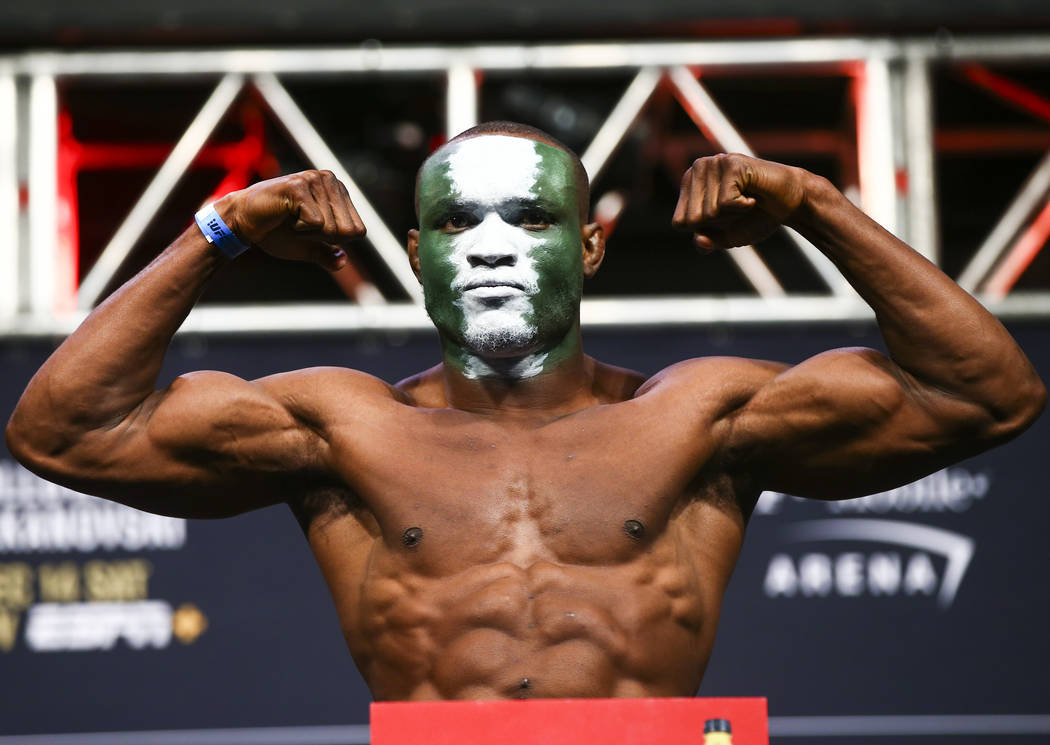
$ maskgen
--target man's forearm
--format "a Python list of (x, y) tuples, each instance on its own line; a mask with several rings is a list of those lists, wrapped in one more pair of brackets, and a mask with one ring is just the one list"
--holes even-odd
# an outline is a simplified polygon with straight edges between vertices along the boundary
[(893, 362), (920, 382), (983, 405), (996, 420), (1011, 418), (1020, 410), (1030, 409), (1032, 400), (1043, 401), (1043, 387), (1024, 354), (994, 316), (939, 269), (857, 209), (826, 180), (811, 175), (807, 177), (805, 202), (788, 222), (827, 255), (874, 311)]
[(11, 442), (14, 449), (30, 448), (54, 454), (71, 446), (82, 432), (115, 425), (153, 392), (168, 345), (211, 276), (226, 261), (193, 224), (151, 264), (102, 303), (55, 352), (32, 379), (12, 417), (8, 432), (17, 431), (20, 442)]
[[(208, 280), (227, 259), (194, 224), (145, 269), (101, 304), (49, 359), (31, 381), (7, 427), (8, 445), (16, 456), (51, 458), (76, 444), (85, 433), (110, 429), (123, 421), (153, 393), (167, 347)], [(342, 245), (364, 234), (365, 230), (342, 185), (327, 171), (307, 171), (264, 181), (221, 198), (215, 205), (222, 221), (241, 243), (257, 244), (261, 249), (281, 258), (310, 261), (335, 271), (348, 261)]]

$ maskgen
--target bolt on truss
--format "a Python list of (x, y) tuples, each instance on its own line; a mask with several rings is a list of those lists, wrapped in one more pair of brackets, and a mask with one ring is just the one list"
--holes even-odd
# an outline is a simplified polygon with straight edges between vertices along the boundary
[[(698, 77), (706, 71), (775, 70), (778, 75), (831, 69), (852, 76), (856, 106), (859, 200), (866, 211), (933, 261), (939, 260), (936, 202), (931, 65), (950, 63), (1050, 63), (1050, 36), (1011, 36), (941, 40), (831, 39), (403, 47), (77, 52), (39, 52), (0, 57), (0, 335), (64, 334), (95, 304), (243, 88), (251, 85), (312, 166), (332, 170), (345, 184), (367, 227), (369, 243), (409, 302), (372, 297), (376, 305), (328, 304), (262, 305), (237, 308), (201, 307), (192, 313), (184, 328), (208, 333), (368, 328), (427, 328), (419, 286), (409, 268), (403, 248), (365, 194), (284, 86), (282, 79), (365, 75), (396, 80), (406, 75), (444, 75), (444, 122), (449, 136), (477, 123), (482, 76), (583, 71), (634, 73), (631, 80), (583, 152), (582, 161), (592, 180), (597, 182), (661, 85), (669, 89), (707, 139), (722, 150), (753, 154), (748, 143)], [(82, 77), (105, 80), (213, 78), (216, 87), (77, 287), (76, 247), (64, 243), (56, 184), (58, 81)], [(716, 323), (868, 319), (871, 313), (817, 248), (791, 230), (787, 236), (829, 290), (827, 295), (791, 293), (751, 246), (728, 253), (755, 293), (738, 297), (625, 297), (584, 300), (583, 319), (588, 325), (647, 326)], [(1050, 164), (1045, 157), (958, 279), (1000, 315), (1050, 316), (1050, 293), (1009, 292), (1050, 231)], [(999, 86), (1041, 111), (1043, 103), (1026, 91)]]

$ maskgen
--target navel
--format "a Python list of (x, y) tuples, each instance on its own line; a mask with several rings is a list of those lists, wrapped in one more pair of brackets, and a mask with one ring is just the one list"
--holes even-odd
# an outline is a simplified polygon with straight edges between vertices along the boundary
[(641, 541), (645, 534), (645, 526), (639, 520), (629, 519), (624, 522), (623, 529), (628, 537), (636, 541)]
[(423, 530), (418, 527), (411, 527), (402, 533), (402, 544), (408, 548), (414, 548), (420, 543), (423, 537)]
[(529, 678), (525, 677), (520, 680), (515, 696), (516, 698), (521, 699), (530, 698), (532, 695), (532, 682)]

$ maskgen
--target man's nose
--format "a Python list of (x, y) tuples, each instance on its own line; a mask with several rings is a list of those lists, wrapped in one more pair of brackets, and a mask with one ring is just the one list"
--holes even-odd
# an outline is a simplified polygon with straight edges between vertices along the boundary
[(466, 258), (472, 268), (483, 266), (495, 267), (516, 265), (520, 251), (511, 228), (496, 214), (488, 216), (470, 232), (472, 240), (467, 252)]

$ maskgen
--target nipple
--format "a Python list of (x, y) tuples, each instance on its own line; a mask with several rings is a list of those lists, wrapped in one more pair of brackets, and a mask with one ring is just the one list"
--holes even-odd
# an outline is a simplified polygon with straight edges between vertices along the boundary
[(625, 533), (632, 539), (639, 542), (644, 536), (645, 532), (645, 526), (639, 521), (632, 519), (630, 519), (625, 521), (623, 528)]
[(418, 527), (412, 527), (406, 530), (405, 530), (402, 536), (402, 542), (405, 547), (411, 548), (417, 546), (422, 539), (423, 535), (422, 529)]

